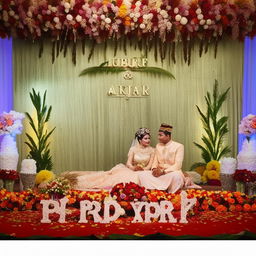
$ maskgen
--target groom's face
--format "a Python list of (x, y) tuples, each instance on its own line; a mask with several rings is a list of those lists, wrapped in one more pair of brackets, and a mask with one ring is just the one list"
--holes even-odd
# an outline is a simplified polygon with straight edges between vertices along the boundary
[(159, 132), (158, 134), (158, 138), (159, 142), (165, 144), (169, 142), (171, 138), (171, 136), (167, 135), (166, 136), (164, 132)]

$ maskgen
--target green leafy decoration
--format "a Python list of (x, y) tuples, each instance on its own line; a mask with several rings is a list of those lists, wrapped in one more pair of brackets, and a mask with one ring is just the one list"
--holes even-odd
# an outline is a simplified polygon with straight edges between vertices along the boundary
[(158, 75), (162, 75), (170, 78), (175, 79), (175, 78), (172, 73), (171, 73), (168, 71), (161, 68), (155, 67), (117, 67), (107, 66), (105, 65), (109, 63), (108, 62), (104, 62), (98, 66), (88, 68), (83, 70), (79, 75), (79, 76), (88, 75), (92, 75), (102, 73), (119, 73), (127, 71), (148, 73)]
[[(205, 97), (206, 104), (207, 106), (207, 110), (205, 114), (202, 112), (198, 106), (196, 106), (202, 122), (205, 133), (201, 138), (203, 145), (195, 142), (193, 143), (201, 150), (201, 154), (203, 161), (204, 159), (205, 164), (212, 160), (216, 160), (218, 161), (224, 156), (231, 152), (230, 147), (228, 146), (224, 146), (223, 143), (224, 138), (229, 131), (227, 126), (228, 116), (223, 116), (219, 118), (219, 112), (223, 104), (227, 97), (228, 91), (231, 89), (229, 88), (224, 92), (220, 94), (218, 88), (218, 83), (216, 79), (215, 82), (212, 96), (208, 91)], [(199, 166), (204, 165), (201, 163), (196, 163), (192, 165), (191, 170)]]
[(50, 144), (48, 141), (52, 133), (54, 132), (55, 128), (49, 131), (44, 127), (49, 120), (51, 115), (52, 105), (48, 108), (46, 104), (46, 90), (42, 99), (40, 93), (36, 93), (34, 89), (32, 89), (32, 93), (30, 93), (30, 98), (36, 110), (36, 115), (37, 119), (36, 121), (32, 118), (30, 114), (26, 112), (26, 115), (29, 120), (29, 123), (35, 135), (36, 139), (34, 139), (32, 135), (26, 133), (27, 140), (25, 143), (29, 148), (29, 152), (28, 157), (34, 159), (36, 162), (37, 168), (37, 172), (44, 169), (51, 170), (53, 166), (52, 159), (49, 148)]

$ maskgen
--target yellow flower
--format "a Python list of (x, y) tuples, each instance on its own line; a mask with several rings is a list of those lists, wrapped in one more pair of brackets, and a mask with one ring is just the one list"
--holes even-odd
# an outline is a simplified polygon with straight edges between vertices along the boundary
[(118, 16), (122, 18), (124, 18), (127, 14), (127, 6), (124, 4), (122, 4), (119, 9)]
[(51, 181), (55, 178), (55, 174), (51, 171), (46, 170), (42, 170), (36, 175), (35, 182), (37, 184), (41, 184), (43, 182), (47, 182)]
[(209, 170), (217, 170), (215, 171), (220, 172), (220, 163), (218, 161), (214, 160), (213, 160), (209, 162), (208, 162), (206, 166), (206, 169)]

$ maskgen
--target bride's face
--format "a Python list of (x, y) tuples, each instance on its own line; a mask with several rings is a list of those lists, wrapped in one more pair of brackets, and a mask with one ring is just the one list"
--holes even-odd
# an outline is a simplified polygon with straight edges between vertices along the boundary
[(150, 142), (150, 137), (148, 134), (144, 136), (140, 141), (140, 145), (144, 146), (145, 147), (149, 146)]

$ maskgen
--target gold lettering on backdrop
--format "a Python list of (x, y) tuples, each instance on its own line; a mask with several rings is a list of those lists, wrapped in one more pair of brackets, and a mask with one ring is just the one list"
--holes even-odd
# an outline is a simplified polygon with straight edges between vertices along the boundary
[(119, 86), (119, 95), (126, 95), (125, 88), (125, 86)]
[(150, 96), (150, 88), (147, 86), (128, 86), (121, 85), (117, 86), (113, 86), (109, 89), (107, 94), (108, 96), (117, 97), (136, 98), (146, 97)]
[(108, 66), (117, 67), (128, 67), (132, 68), (137, 67), (146, 67), (148, 63), (148, 62), (147, 58), (137, 58), (133, 57), (135, 58), (114, 58), (110, 60)]
[(116, 93), (114, 87), (111, 87), (108, 92), (108, 94), (109, 96), (116, 95), (118, 94)]
[(139, 96), (139, 92), (137, 87), (135, 86), (133, 91), (133, 95), (135, 95)]
[(142, 86), (142, 95), (145, 96), (149, 96), (149, 87), (145, 86)]

